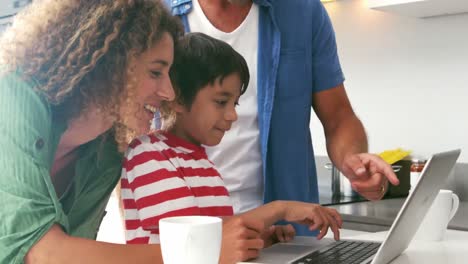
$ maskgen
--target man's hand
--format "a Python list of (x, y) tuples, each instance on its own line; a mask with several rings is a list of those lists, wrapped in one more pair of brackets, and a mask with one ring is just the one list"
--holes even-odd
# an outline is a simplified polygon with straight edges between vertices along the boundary
[(235, 263), (258, 257), (259, 252), (264, 246), (264, 242), (261, 237), (261, 234), (264, 229), (264, 225), (262, 221), (246, 218), (242, 216), (236, 216), (225, 218), (223, 220), (223, 227), (222, 244), (220, 260), (220, 264), (228, 264)]
[(394, 185), (399, 185), (399, 180), (393, 171), (392, 167), (378, 156), (373, 154), (365, 153), (361, 153), (359, 154), (349, 155), (344, 158), (341, 168), (341, 172), (350, 180), (353, 189), (367, 199), (372, 200), (378, 200), (383, 198), (388, 188), (388, 184), (389, 182)]

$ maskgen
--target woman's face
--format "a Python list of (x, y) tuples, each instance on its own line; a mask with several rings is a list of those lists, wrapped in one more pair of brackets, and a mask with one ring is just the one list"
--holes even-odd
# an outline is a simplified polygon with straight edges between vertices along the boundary
[(162, 101), (172, 101), (175, 96), (174, 91), (169, 76), (169, 70), (173, 62), (174, 44), (173, 40), (170, 34), (164, 33), (158, 43), (140, 55), (131, 60), (130, 65), (133, 69), (133, 75), (128, 78), (136, 81), (136, 87), (132, 88), (134, 92), (132, 96), (131, 102), (125, 102), (126, 98), (123, 98), (124, 102), (119, 113), (124, 117), (123, 124), (135, 132), (135, 136), (147, 133), (154, 115), (154, 111), (159, 108)]

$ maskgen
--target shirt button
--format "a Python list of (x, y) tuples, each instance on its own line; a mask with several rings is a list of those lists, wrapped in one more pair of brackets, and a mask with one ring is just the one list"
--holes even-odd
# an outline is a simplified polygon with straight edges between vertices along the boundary
[(173, 3), (173, 4), (177, 4), (177, 0), (174, 0)]
[(37, 150), (41, 150), (44, 146), (44, 140), (42, 138), (38, 138), (35, 143), (35, 146)]
[(184, 6), (187, 11), (190, 7), (190, 6), (191, 5), (187, 4)]

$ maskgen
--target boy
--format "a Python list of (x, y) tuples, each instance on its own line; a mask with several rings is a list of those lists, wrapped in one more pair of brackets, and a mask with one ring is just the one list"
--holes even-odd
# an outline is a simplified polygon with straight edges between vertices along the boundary
[[(207, 157), (203, 145), (212, 146), (219, 144), (224, 134), (237, 119), (236, 106), (240, 97), (246, 90), (249, 80), (248, 66), (242, 56), (225, 43), (200, 33), (189, 33), (178, 44), (170, 75), (176, 94), (176, 99), (165, 107), (171, 111), (163, 111), (163, 130), (135, 139), (127, 150), (121, 182), (125, 218), (127, 243), (159, 243), (158, 221), (165, 217), (187, 215), (205, 215), (225, 217), (232, 216), (233, 211), (228, 192), (221, 177), (211, 161)], [(342, 225), (337, 211), (312, 204), (293, 202), (273, 202), (243, 214), (246, 218), (261, 219), (268, 226), (281, 219), (308, 224), (311, 229), (321, 228), (320, 238), (326, 234), (326, 230), (331, 227), (338, 239), (338, 228)], [(286, 241), (292, 239), (294, 231), (291, 225), (267, 228), (261, 235), (267, 246), (276, 241)]]

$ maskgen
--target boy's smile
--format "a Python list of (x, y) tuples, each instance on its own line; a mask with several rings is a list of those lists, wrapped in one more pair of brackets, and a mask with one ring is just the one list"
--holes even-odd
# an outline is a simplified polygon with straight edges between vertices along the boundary
[(241, 82), (238, 74), (234, 73), (227, 76), (221, 81), (221, 78), (217, 78), (213, 83), (205, 86), (197, 93), (191, 106), (184, 106), (178, 103), (174, 102), (174, 108), (177, 113), (176, 122), (171, 132), (180, 137), (194, 144), (212, 146), (219, 144), (226, 131), (230, 129), (233, 122), (237, 120), (237, 113), (235, 108), (239, 99), (241, 88)]

